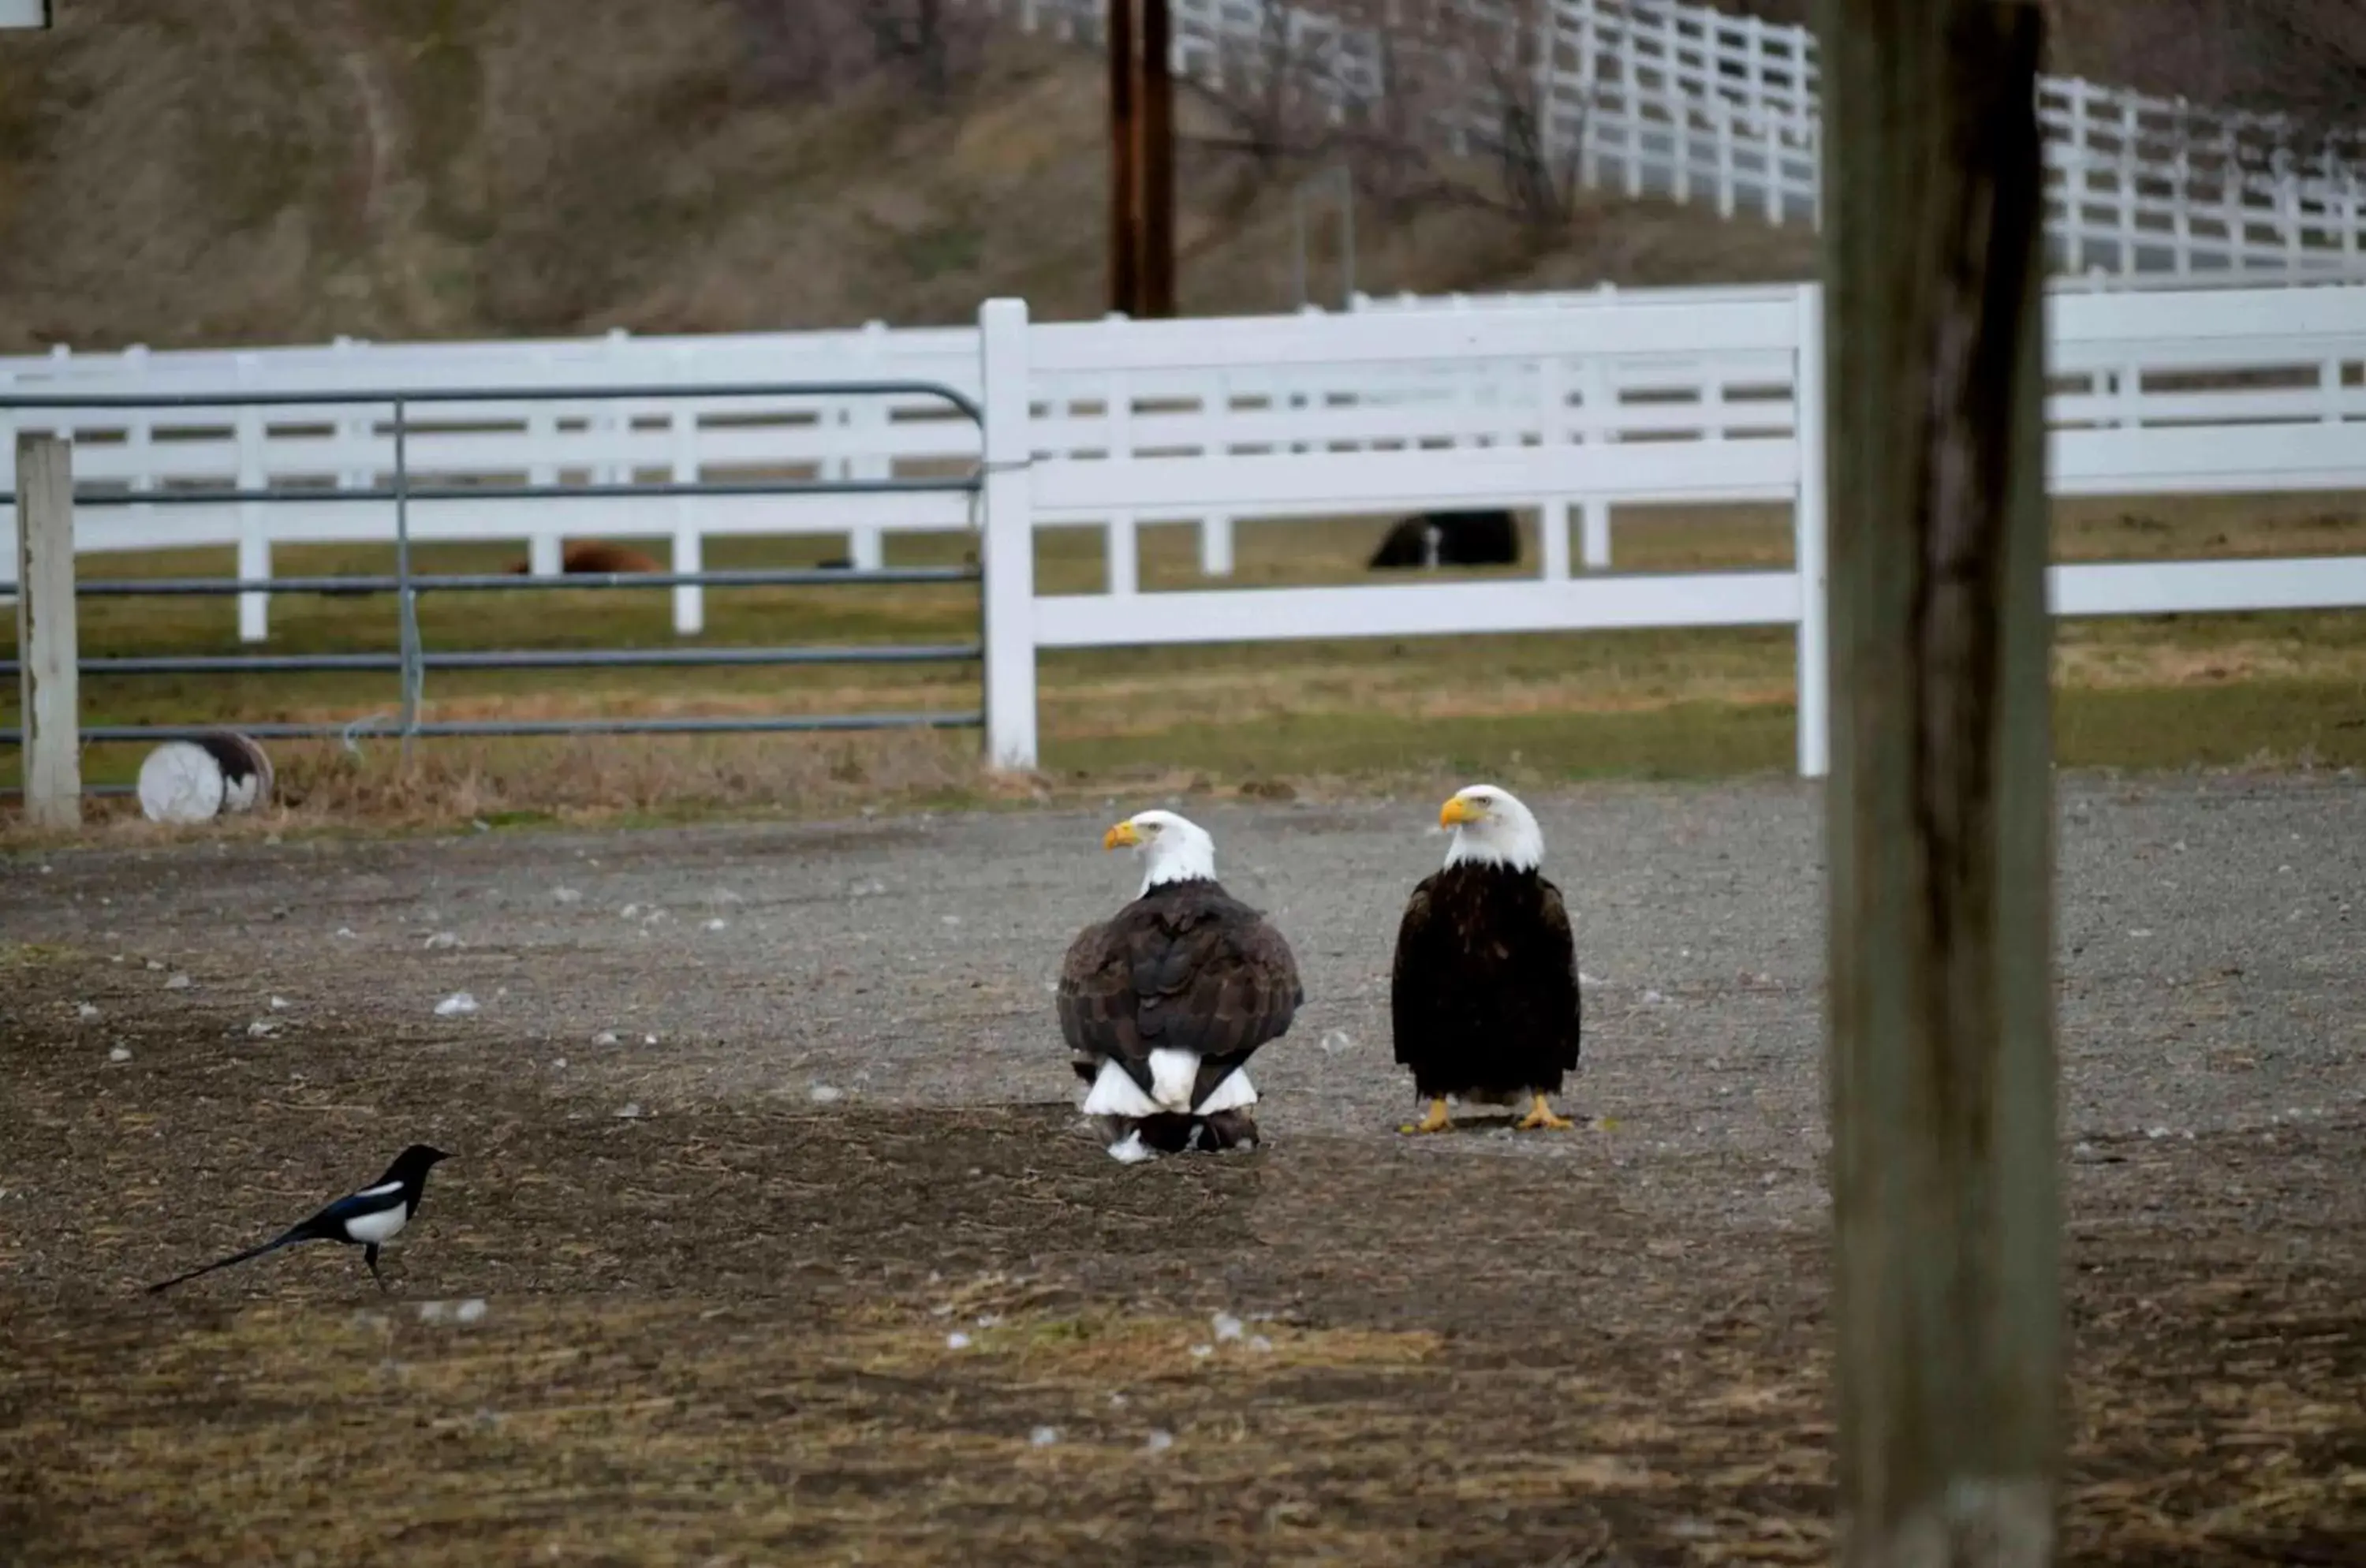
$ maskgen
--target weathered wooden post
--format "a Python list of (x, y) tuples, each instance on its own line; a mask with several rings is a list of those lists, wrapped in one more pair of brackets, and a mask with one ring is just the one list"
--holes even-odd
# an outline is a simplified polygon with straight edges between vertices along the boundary
[(1834, 705), (1828, 829), (1841, 1562), (1851, 1566), (2040, 1564), (2051, 1560), (2059, 1452), (2059, 1216), (2051, 987), (2052, 876), (2042, 374), (2041, 173), (2034, 91), (2043, 23), (2034, 0), (1820, 0), (1825, 128), (1830, 624)]
[(20, 433), (17, 438), (17, 635), (20, 665), (21, 762), (26, 819), (36, 828), (73, 828), (80, 823), (78, 671), (71, 447), (62, 438), (46, 433)]
[(1142, 0), (1140, 139), (1142, 222), (1141, 226), (1140, 315), (1151, 318), (1170, 318), (1176, 313), (1175, 168), (1173, 89), (1170, 69), (1173, 44), (1169, 0)]
[(1139, 181), (1142, 145), (1136, 122), (1135, 91), (1139, 75), (1134, 46), (1135, 0), (1109, 0), (1107, 6), (1107, 90), (1110, 152), (1110, 309), (1112, 313), (1139, 316), (1142, 305)]

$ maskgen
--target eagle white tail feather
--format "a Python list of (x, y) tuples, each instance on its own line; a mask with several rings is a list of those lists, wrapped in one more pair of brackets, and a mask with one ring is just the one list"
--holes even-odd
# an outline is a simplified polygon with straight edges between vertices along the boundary
[(1160, 1109), (1177, 1112), (1189, 1111), (1200, 1058), (1197, 1053), (1173, 1048), (1155, 1048), (1150, 1053), (1149, 1063), (1153, 1079), (1152, 1096)]
[(1082, 1105), (1084, 1115), (1106, 1115), (1138, 1119), (1158, 1113), (1160, 1108), (1115, 1059), (1104, 1060)]
[(1256, 1104), (1258, 1097), (1244, 1068), (1236, 1068), (1213, 1089), (1205, 1101), (1194, 1108), (1195, 1114), (1205, 1115), (1243, 1108)]

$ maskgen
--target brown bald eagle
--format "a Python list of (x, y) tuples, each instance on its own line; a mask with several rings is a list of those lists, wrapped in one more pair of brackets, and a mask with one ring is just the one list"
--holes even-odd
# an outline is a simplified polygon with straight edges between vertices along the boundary
[(1559, 888), (1539, 874), (1543, 836), (1532, 813), (1499, 786), (1474, 784), (1445, 802), (1439, 821), (1455, 831), (1443, 868), (1416, 886), (1403, 917), (1392, 969), (1391, 1007), (1395, 1060), (1413, 1069), (1416, 1095), (1430, 1102), (1426, 1116), (1405, 1133), (1446, 1131), (1449, 1096), (1469, 1103), (1529, 1105), (1520, 1129), (1568, 1128), (1548, 1103), (1580, 1060), (1581, 1007), (1572, 931)]
[(1145, 811), (1108, 829), (1104, 848), (1135, 847), (1145, 862), (1141, 895), (1109, 921), (1087, 928), (1071, 944), (1057, 987), (1057, 1010), (1075, 1070), (1087, 1087), (1081, 1109), (1096, 1122), (1112, 1156), (1130, 1162), (1189, 1148), (1225, 1149), (1256, 1145), (1255, 1090), (1243, 1067), (1255, 1050), (1286, 1032), (1304, 997), (1290, 948), (1260, 913), (1227, 895), (1214, 879), (1212, 841), (1203, 829), (1168, 811)]

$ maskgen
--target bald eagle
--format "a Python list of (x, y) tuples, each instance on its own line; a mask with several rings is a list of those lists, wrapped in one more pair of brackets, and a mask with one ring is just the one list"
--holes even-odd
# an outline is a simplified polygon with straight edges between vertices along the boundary
[(1425, 1118), (1402, 1131), (1426, 1134), (1447, 1130), (1449, 1096), (1468, 1103), (1529, 1105), (1521, 1130), (1570, 1127), (1548, 1103), (1579, 1063), (1581, 1010), (1572, 932), (1560, 891), (1540, 874), (1542, 831), (1527, 806), (1499, 786), (1474, 784), (1445, 802), (1438, 821), (1454, 831), (1444, 866), (1415, 886), (1402, 919), (1391, 975), (1391, 1010), (1395, 1060), (1412, 1069), (1417, 1096), (1430, 1103)]
[(1286, 1032), (1304, 998), (1290, 947), (1260, 913), (1229, 896), (1214, 879), (1212, 840), (1203, 829), (1172, 812), (1143, 811), (1108, 829), (1104, 849), (1134, 848), (1145, 864), (1140, 895), (1109, 921), (1086, 928), (1070, 947), (1057, 987), (1057, 1011), (1076, 1072), (1087, 1087), (1081, 1110), (1096, 1122), (1112, 1156), (1129, 1162), (1190, 1148), (1255, 1147), (1256, 1094), (1243, 1067), (1256, 1049)]

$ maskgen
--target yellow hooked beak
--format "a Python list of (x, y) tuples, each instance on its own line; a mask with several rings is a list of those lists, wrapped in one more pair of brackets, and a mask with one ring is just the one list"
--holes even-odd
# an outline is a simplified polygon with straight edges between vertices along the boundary
[(1440, 827), (1453, 827), (1477, 821), (1484, 816), (1485, 808), (1481, 803), (1458, 795), (1448, 799), (1441, 808), (1439, 821)]
[(1104, 837), (1104, 851), (1111, 851), (1123, 847), (1138, 847), (1142, 840), (1136, 829), (1131, 821), (1121, 821), (1108, 829)]

